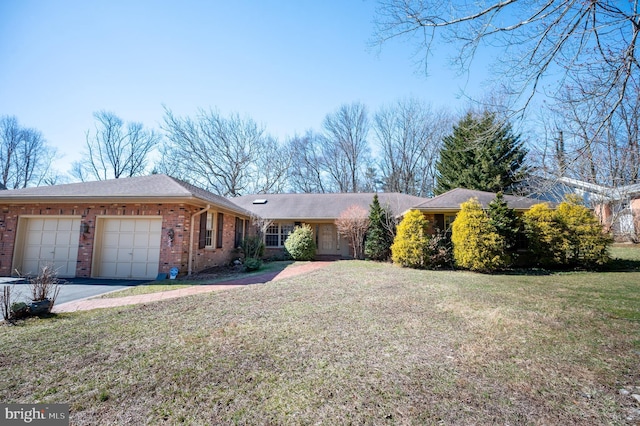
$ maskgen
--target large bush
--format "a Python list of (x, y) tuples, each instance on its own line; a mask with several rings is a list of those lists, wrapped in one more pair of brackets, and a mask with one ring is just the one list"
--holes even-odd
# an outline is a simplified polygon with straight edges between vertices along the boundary
[(534, 258), (534, 262), (541, 266), (550, 266), (563, 265), (567, 263), (566, 252), (568, 245), (565, 234), (554, 210), (550, 208), (548, 204), (544, 203), (533, 205), (523, 216), (523, 220), (525, 232), (528, 240), (529, 250)]
[(545, 204), (538, 204), (532, 207), (523, 217), (525, 229), (529, 243), (529, 248), (534, 257), (537, 264), (548, 267), (563, 266), (577, 266), (592, 267), (602, 265), (609, 261), (608, 246), (612, 241), (609, 235), (605, 234), (602, 226), (595, 215), (574, 197), (569, 197), (554, 210)]
[(452, 233), (453, 253), (456, 264), (462, 268), (483, 272), (491, 272), (506, 267), (509, 263), (509, 258), (506, 252), (505, 239), (497, 233), (489, 218), (475, 198), (461, 204), (461, 209), (452, 225)]
[(398, 226), (396, 236), (391, 247), (392, 261), (395, 263), (405, 267), (418, 268), (424, 268), (428, 266), (430, 261), (429, 248), (428, 222), (422, 213), (416, 210), (410, 210), (404, 217)]
[(590, 267), (603, 265), (609, 261), (608, 248), (612, 242), (612, 238), (604, 232), (603, 228), (597, 217), (587, 208), (579, 203), (577, 198), (570, 197), (558, 206), (556, 212), (559, 220), (562, 224), (566, 234), (566, 239), (569, 243), (567, 250), (567, 256), (569, 263), (582, 266)]
[(313, 260), (316, 253), (316, 246), (312, 229), (309, 225), (306, 224), (296, 228), (287, 238), (284, 245), (286, 250), (294, 260)]

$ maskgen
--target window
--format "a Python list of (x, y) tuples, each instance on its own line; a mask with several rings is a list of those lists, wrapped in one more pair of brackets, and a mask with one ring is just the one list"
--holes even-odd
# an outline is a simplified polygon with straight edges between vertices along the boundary
[(208, 212), (207, 215), (207, 223), (205, 241), (205, 246), (209, 247), (212, 246), (213, 238), (213, 223), (214, 221), (213, 214)]
[(292, 233), (295, 227), (293, 223), (275, 223), (270, 225), (267, 229), (265, 233), (265, 245), (268, 247), (282, 247), (290, 233)]
[(265, 233), (265, 245), (268, 247), (276, 247), (278, 246), (279, 236), (279, 225), (277, 224), (271, 224), (267, 229)]
[(280, 241), (280, 246), (284, 246), (284, 244), (289, 235), (293, 232), (294, 228), (294, 224), (282, 224), (281, 226)]
[(200, 229), (198, 249), (211, 248), (213, 245), (214, 221), (214, 214), (211, 212), (205, 212), (200, 215)]
[(235, 222), (235, 247), (240, 247), (244, 238), (245, 232), (245, 220), (244, 220), (240, 218), (236, 217)]
[(444, 229), (448, 231), (449, 229), (450, 231), (451, 226), (454, 221), (456, 217), (456, 215), (445, 215), (444, 220), (444, 225), (445, 225)]
[(223, 213), (218, 213), (217, 216), (217, 224), (216, 247), (218, 248), (222, 248), (223, 244)]

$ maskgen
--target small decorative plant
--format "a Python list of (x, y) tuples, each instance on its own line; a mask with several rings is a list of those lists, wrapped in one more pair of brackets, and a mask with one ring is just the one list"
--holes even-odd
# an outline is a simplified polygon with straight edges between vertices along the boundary
[(57, 276), (57, 270), (51, 265), (44, 265), (37, 276), (29, 278), (32, 302), (29, 306), (30, 313), (37, 315), (43, 313), (50, 313), (54, 305), (61, 288), (62, 282)]
[(261, 259), (253, 258), (247, 258), (244, 263), (244, 267), (246, 272), (256, 271), (257, 270), (261, 268), (262, 264), (263, 263)]

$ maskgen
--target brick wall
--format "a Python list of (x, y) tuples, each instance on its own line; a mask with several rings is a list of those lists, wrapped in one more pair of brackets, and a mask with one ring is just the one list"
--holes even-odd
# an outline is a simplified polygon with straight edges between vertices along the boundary
[[(223, 223), (223, 241), (222, 248), (207, 248), (198, 250), (199, 222), (199, 217), (195, 218), (195, 239), (194, 262), (192, 266), (193, 272), (200, 271), (209, 268), (228, 264), (237, 258), (242, 257), (234, 245), (235, 241), (235, 220), (236, 216), (228, 214), (224, 214)], [(188, 271), (185, 267), (184, 272)]]
[[(0, 205), (0, 276), (11, 276), (19, 217), (25, 215), (52, 216), (81, 216), (81, 222), (89, 225), (88, 233), (80, 233), (76, 273), (77, 277), (91, 277), (97, 218), (103, 216), (121, 216), (125, 217), (138, 216), (162, 216), (162, 228), (160, 258), (158, 272), (168, 273), (173, 266), (177, 266), (182, 274), (187, 274), (189, 258), (189, 241), (191, 229), (191, 216), (200, 211), (200, 207), (182, 204), (92, 204), (54, 204)], [(194, 217), (193, 260), (192, 268), (194, 272), (209, 267), (229, 263), (236, 254), (234, 246), (235, 230), (235, 215), (224, 214), (223, 248), (214, 250), (198, 249), (199, 227), (200, 216)], [(172, 242), (169, 237), (169, 229), (173, 230), (174, 236)]]

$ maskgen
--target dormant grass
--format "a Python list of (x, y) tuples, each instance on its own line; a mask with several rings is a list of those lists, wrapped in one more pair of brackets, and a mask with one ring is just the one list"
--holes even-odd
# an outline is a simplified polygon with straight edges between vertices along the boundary
[(0, 327), (0, 400), (7, 402), (70, 403), (73, 425), (118, 424), (559, 424), (625, 424), (635, 402), (619, 393), (620, 388), (640, 385), (640, 261), (629, 260), (625, 272), (589, 272), (483, 275), (458, 271), (420, 271), (364, 261), (340, 261), (312, 273), (272, 283), (145, 305), (60, 315), (45, 319), (30, 319), (17, 326)]

